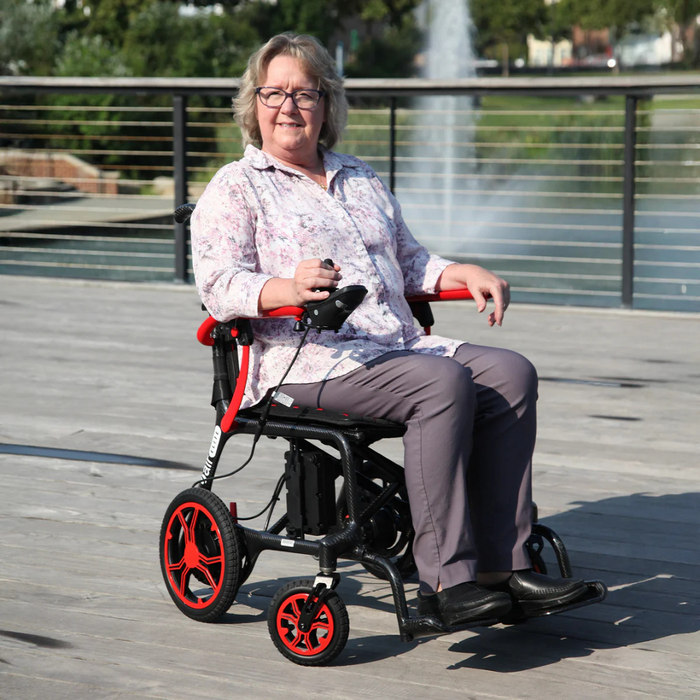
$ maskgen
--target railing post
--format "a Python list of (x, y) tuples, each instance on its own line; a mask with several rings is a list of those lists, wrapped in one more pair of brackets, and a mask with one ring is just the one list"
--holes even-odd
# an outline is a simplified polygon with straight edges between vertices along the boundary
[(633, 307), (634, 255), (635, 204), (635, 187), (636, 133), (637, 96), (627, 95), (625, 106), (625, 139), (624, 152), (623, 215), (622, 268), (622, 305), (628, 309)]
[[(186, 158), (187, 150), (187, 117), (186, 113), (187, 97), (183, 95), (173, 95), (173, 146), (174, 158), (173, 162), (174, 178), (174, 207), (187, 203), (188, 194)], [(175, 264), (174, 277), (176, 282), (185, 283), (189, 281), (187, 267), (187, 224), (174, 223)]]
[(396, 97), (390, 97), (390, 126), (389, 161), (389, 188), (392, 193), (395, 193), (395, 181), (396, 177), (395, 168), (396, 144)]

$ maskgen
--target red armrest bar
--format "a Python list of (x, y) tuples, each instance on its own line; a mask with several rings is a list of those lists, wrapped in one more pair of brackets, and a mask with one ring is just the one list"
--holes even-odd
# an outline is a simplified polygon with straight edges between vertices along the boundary
[(303, 307), (288, 306), (278, 308), (262, 312), (262, 318), (287, 317), (293, 317), (300, 321), (305, 310)]
[[(414, 295), (406, 298), (409, 303), (416, 302), (429, 302), (447, 300), (452, 300), (473, 299), (473, 294), (467, 289), (443, 291), (431, 294)], [(262, 312), (262, 318), (287, 317), (294, 317), (300, 320), (305, 310), (303, 307), (289, 306), (285, 306), (279, 308)]]
[[(442, 291), (432, 294), (424, 294), (407, 297), (408, 303), (417, 302), (430, 302), (448, 300), (473, 299), (472, 293), (465, 289), (456, 290)], [(304, 312), (303, 307), (286, 306), (275, 309), (262, 312), (262, 318), (269, 318), (292, 317), (300, 320)], [(200, 326), (197, 332), (197, 339), (202, 345), (212, 346), (214, 341), (210, 334), (219, 322), (210, 315)]]
[(452, 300), (473, 299), (473, 296), (468, 289), (459, 289), (457, 290), (442, 291), (431, 294), (424, 294), (407, 297), (407, 301), (410, 303), (415, 302), (428, 302)]

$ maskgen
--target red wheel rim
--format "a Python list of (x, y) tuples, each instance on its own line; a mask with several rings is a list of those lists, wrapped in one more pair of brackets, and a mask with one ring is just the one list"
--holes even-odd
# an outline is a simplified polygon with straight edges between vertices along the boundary
[(314, 656), (323, 652), (329, 645), (333, 637), (334, 629), (333, 617), (326, 605), (322, 606), (313, 621), (308, 632), (302, 632), (298, 626), (300, 615), (308, 597), (308, 593), (298, 593), (287, 598), (277, 612), (277, 629), (280, 639), (287, 648), (294, 653), (303, 656)]
[[(221, 533), (211, 513), (203, 506), (197, 503), (189, 502), (181, 505), (175, 510), (168, 523), (164, 550), (165, 566), (172, 590), (185, 605), (197, 609), (206, 608), (216, 597), (221, 590), (224, 574), (224, 554), (221, 547)], [(195, 571), (206, 580), (206, 584), (197, 581), (199, 586), (206, 585), (210, 588), (205, 591), (191, 591), (190, 582)]]

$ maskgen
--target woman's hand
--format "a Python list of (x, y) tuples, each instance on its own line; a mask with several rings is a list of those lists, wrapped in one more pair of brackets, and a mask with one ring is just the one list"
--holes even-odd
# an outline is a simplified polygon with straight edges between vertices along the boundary
[(507, 282), (495, 274), (476, 265), (460, 264), (455, 263), (446, 267), (439, 279), (435, 289), (440, 291), (468, 288), (472, 294), (479, 313), (483, 312), (487, 305), (486, 297), (492, 297), (496, 308), (488, 317), (488, 322), (490, 326), (496, 325), (501, 326), (505, 312), (510, 302), (510, 288)]
[[(302, 261), (297, 267), (293, 279), (283, 278), (274, 278), (267, 281), (260, 292), (259, 307), (260, 311), (268, 310), (285, 306), (303, 307), (310, 301), (320, 301), (328, 297), (343, 276), (339, 274), (341, 267), (336, 264), (332, 267), (317, 258)], [(313, 291), (319, 288), (323, 291)]]
[[(293, 305), (298, 306), (303, 306), (310, 301), (319, 301), (328, 297), (330, 293), (337, 285), (342, 276), (339, 272), (341, 268), (337, 264), (332, 267), (316, 257), (315, 259), (303, 260), (296, 268), (291, 287), (291, 292), (295, 301)], [(313, 291), (319, 289), (323, 291)]]

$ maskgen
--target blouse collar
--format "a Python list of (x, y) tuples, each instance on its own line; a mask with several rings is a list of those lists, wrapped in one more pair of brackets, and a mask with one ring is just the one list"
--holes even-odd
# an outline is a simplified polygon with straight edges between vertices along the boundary
[[(287, 173), (298, 176), (303, 175), (299, 171), (283, 164), (272, 156), (251, 144), (246, 147), (244, 154), (244, 159), (253, 167), (259, 170), (274, 168)], [(330, 179), (339, 171), (344, 167), (355, 168), (359, 166), (359, 162), (354, 157), (333, 152), (320, 145), (318, 146), (323, 156), (324, 166), (328, 178)]]

